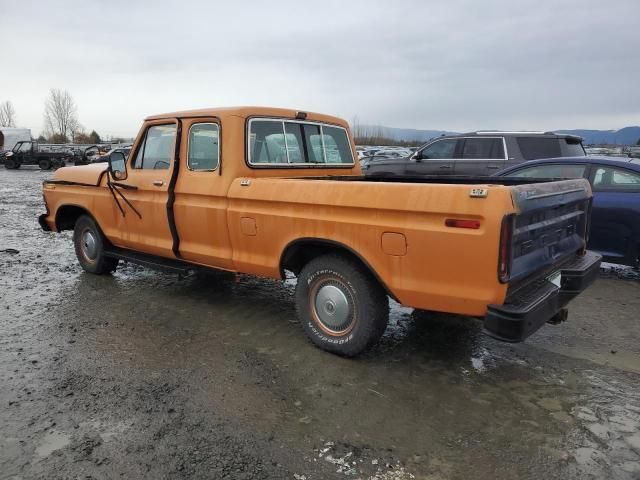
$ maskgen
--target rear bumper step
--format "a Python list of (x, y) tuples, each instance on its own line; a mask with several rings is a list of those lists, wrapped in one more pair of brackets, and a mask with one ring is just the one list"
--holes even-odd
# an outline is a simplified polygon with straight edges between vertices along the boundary
[(487, 334), (502, 341), (513, 342), (521, 342), (540, 328), (545, 323), (557, 323), (558, 318), (566, 318), (566, 314), (563, 310), (567, 303), (584, 290), (597, 278), (602, 257), (597, 253), (589, 251), (584, 255), (576, 257), (558, 268), (561, 275), (559, 287), (545, 278), (539, 279), (526, 285), (507, 297), (504, 305), (489, 305), (487, 314), (484, 319), (484, 329)]

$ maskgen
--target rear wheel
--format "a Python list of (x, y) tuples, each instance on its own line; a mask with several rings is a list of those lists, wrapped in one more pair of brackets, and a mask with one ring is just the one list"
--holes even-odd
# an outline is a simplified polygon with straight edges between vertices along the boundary
[(93, 218), (87, 215), (81, 215), (75, 223), (74, 232), (74, 244), (77, 257), (80, 264), (85, 271), (96, 274), (103, 274), (115, 271), (118, 263), (118, 259), (109, 258), (105, 256), (105, 247), (106, 240)]
[(51, 169), (52, 165), (51, 161), (48, 159), (41, 159), (39, 162), (39, 166), (41, 170), (47, 170)]
[(312, 342), (323, 349), (344, 356), (356, 356), (377, 342), (385, 331), (388, 322), (389, 306), (386, 293), (379, 283), (363, 265), (354, 259), (337, 254), (328, 254), (314, 259), (304, 266), (298, 278), (295, 297), (298, 316), (305, 332)]

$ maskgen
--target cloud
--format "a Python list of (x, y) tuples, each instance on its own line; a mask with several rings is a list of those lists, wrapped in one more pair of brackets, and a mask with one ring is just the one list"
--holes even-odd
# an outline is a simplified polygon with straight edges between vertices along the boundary
[(3, 2), (0, 29), (5, 39), (2, 62), (4, 74), (0, 76), (0, 100), (13, 100), (21, 125), (41, 130), (43, 102), (50, 87), (68, 89), (77, 101), (82, 124), (103, 134), (134, 135), (142, 119), (149, 114), (190, 108), (244, 104), (284, 106), (336, 114), (350, 119), (357, 115), (361, 122), (407, 127), (464, 130), (487, 128), (614, 128), (640, 123), (640, 55), (639, 2), (631, 0), (604, 3), (592, 0), (555, 2), (474, 0), (438, 2), (409, 1), (385, 2), (348, 1), (196, 2), (104, 2), (86, 0), (61, 2)]

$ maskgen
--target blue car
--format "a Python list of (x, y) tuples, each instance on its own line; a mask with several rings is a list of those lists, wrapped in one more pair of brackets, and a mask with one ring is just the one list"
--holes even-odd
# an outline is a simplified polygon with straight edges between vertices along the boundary
[(602, 254), (604, 261), (636, 267), (640, 266), (640, 159), (615, 157), (583, 156), (534, 160), (505, 169), (494, 175), (501, 176), (536, 178), (587, 178), (591, 184), (593, 192), (593, 199), (591, 219), (591, 227), (588, 248)]

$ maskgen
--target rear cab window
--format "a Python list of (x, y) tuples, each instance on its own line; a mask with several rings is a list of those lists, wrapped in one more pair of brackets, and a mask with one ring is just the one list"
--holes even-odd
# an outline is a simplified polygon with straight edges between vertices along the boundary
[(289, 166), (354, 166), (354, 158), (349, 139), (346, 129), (334, 125), (304, 121), (260, 118), (249, 119), (248, 132), (248, 163), (253, 166), (272, 166), (276, 167)]

